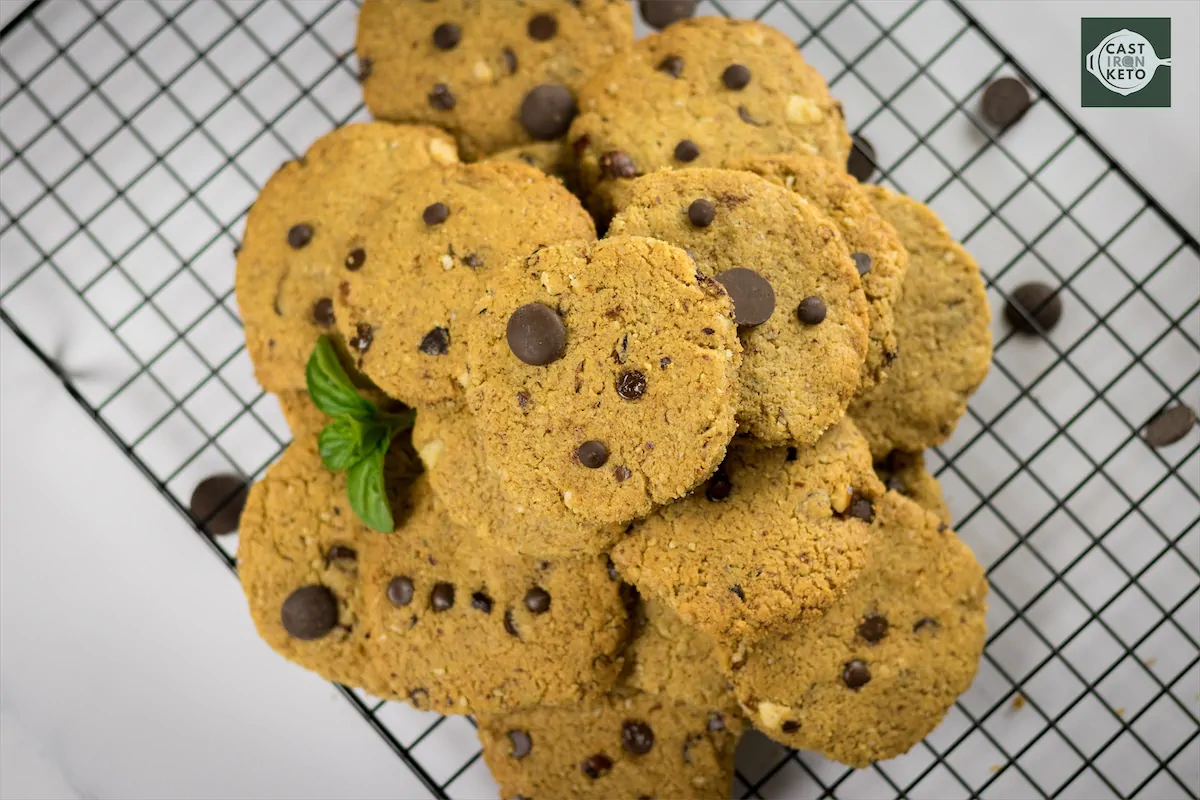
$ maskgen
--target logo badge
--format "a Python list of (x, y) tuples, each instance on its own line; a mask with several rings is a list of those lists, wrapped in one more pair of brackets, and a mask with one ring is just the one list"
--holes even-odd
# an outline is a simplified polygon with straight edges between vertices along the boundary
[(1170, 107), (1170, 19), (1123, 19), (1084, 18), (1081, 25), (1083, 62), (1081, 99), (1083, 107)]

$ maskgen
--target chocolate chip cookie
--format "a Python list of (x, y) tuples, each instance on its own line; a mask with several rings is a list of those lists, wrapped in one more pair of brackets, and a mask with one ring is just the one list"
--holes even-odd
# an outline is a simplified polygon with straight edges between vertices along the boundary
[(816, 752), (856, 768), (904, 753), (936, 727), (948, 708), (973, 680), (985, 641), (986, 579), (970, 550), (932, 515), (896, 492), (888, 492), (877, 505), (866, 569), (841, 600), (811, 624), (758, 642), (732, 665), (731, 677), (740, 701), (756, 726), (775, 741)]
[(557, 139), (565, 134), (576, 112), (575, 94), (586, 78), (632, 41), (632, 14), (628, 3), (617, 0), (530, 0), (521, 3), (450, 0), (423, 3), (365, 0), (359, 13), (356, 48), (365, 103), (377, 119), (428, 122), (451, 131), (458, 139), (464, 158), (471, 161), (493, 152), (524, 143)]
[(851, 255), (833, 223), (796, 194), (750, 173), (713, 169), (663, 171), (631, 182), (622, 194), (620, 211), (612, 220), (608, 235), (641, 235), (662, 239), (685, 249), (695, 260), (697, 269), (722, 283), (731, 296), (743, 352), (738, 415), (739, 429), (770, 445), (811, 444), (842, 417), (857, 387), (868, 343), (868, 305)]
[(394, 535), (369, 539), (364, 561), (363, 594), (374, 663), (392, 693), (407, 698), (415, 707), (459, 714), (501, 710), (539, 704), (572, 704), (601, 695), (611, 687), (622, 669), (620, 654), (629, 632), (629, 616), (618, 582), (609, 577), (605, 556), (541, 560), (517, 556), (489, 547), (450, 521), (424, 477), (413, 484), (411, 513)]
[(876, 459), (895, 449), (916, 452), (945, 441), (951, 435), (972, 394), (986, 376), (992, 352), (989, 308), (978, 264), (952, 237), (934, 213), (921, 203), (878, 186), (864, 187), (881, 216), (894, 227), (910, 257), (901, 298), (894, 310), (898, 354), (888, 371), (888, 380), (856, 397), (849, 412), (870, 442)]
[(864, 567), (873, 506), (884, 490), (873, 472), (868, 446), (849, 419), (841, 421), (813, 447), (763, 449), (736, 440), (725, 461), (705, 487), (684, 500), (657, 510), (614, 547), (611, 557), (621, 575), (636, 586), (643, 596), (674, 608), (684, 621), (709, 635), (726, 653), (801, 620), (812, 619), (837, 600)]
[(854, 261), (868, 302), (869, 340), (866, 358), (860, 371), (859, 392), (869, 388), (883, 379), (887, 367), (896, 356), (897, 348), (894, 326), (893, 307), (899, 299), (909, 257), (893, 227), (882, 218), (856, 180), (845, 173), (843, 166), (817, 156), (791, 154), (765, 157), (733, 158), (725, 164), (727, 168), (753, 172), (798, 193), (835, 224), (841, 233)]
[(912, 500), (926, 510), (933, 513), (943, 524), (951, 524), (951, 512), (943, 497), (939, 482), (926, 470), (923, 453), (909, 453), (897, 450), (890, 453), (882, 460), (875, 463), (876, 473), (887, 489), (898, 492)]
[(698, 272), (692, 259), (682, 250), (661, 241), (639, 237), (616, 237), (597, 242), (575, 242), (541, 249), (497, 275), (476, 308), (469, 336), (470, 396), (488, 465), (508, 498), (546, 519), (576, 519), (593, 523), (620, 523), (648, 513), (654, 505), (671, 501), (705, 480), (721, 461), (736, 426), (737, 372), (742, 360), (729, 297), (720, 284)]
[(536, 142), (500, 151), (489, 156), (486, 161), (494, 161), (525, 164), (557, 178), (570, 190), (575, 191), (577, 184), (573, 154), (569, 146), (562, 141)]
[[(335, 333), (334, 295), (341, 278), (344, 244), (360, 217), (389, 198), (395, 182), (408, 173), (459, 161), (453, 139), (431, 127), (370, 123), (347, 125), (319, 138), (302, 158), (285, 163), (266, 183), (250, 211), (237, 261), (235, 287), (249, 354), (259, 383), (270, 392), (305, 389), (304, 368), (319, 335)], [(343, 346), (338, 337), (333, 337), (337, 347)]]
[(593, 223), (578, 201), (557, 181), (530, 167), (506, 162), (455, 166), (412, 176), (390, 203), (349, 235), (338, 258), (340, 281), (335, 297), (335, 315), (357, 368), (389, 395), (415, 406), (458, 400), (467, 379), (465, 335), (466, 323), (490, 276), (511, 259), (526, 257), (539, 247), (569, 239), (593, 239)]
[(735, 751), (742, 727), (727, 726), (720, 714), (643, 692), (616, 692), (599, 701), (565, 708), (534, 708), (501, 715), (479, 715), (478, 726), (484, 759), (506, 798), (703, 798), (722, 799), (730, 796)]

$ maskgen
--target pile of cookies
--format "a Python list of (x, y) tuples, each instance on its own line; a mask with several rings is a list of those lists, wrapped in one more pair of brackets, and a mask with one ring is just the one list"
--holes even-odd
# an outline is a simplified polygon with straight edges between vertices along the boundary
[[(694, 2), (645, 2), (641, 13), (662, 31), (633, 43), (631, 6), (622, 1), (365, 2), (360, 12), (357, 53), (366, 105), (380, 121), (346, 126), (323, 137), (269, 180), (250, 212), (237, 264), (237, 296), (259, 382), (279, 398), (295, 440), (251, 491), (240, 522), (239, 572), (258, 632), (283, 656), (332, 680), (440, 713), (472, 715), (503, 797), (727, 797), (738, 739), (751, 725), (777, 741), (859, 767), (903, 753), (925, 736), (972, 681), (985, 639), (984, 571), (949, 527), (949, 513), (920, 453), (948, 437), (989, 367), (989, 312), (978, 267), (927, 207), (880, 186), (861, 185), (845, 171), (851, 144), (839, 105), (787, 36), (756, 22), (689, 17)], [(394, 421), (413, 408), (416, 424), (388, 427), (376, 499), (390, 508), (394, 530), (375, 530), (354, 512), (372, 485), (337, 465), (328, 432), (335, 423), (311, 393), (313, 348), (330, 346), (367, 405)]]

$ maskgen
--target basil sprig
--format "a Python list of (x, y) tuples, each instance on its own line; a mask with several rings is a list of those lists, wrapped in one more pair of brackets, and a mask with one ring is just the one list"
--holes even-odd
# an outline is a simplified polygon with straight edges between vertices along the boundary
[(394, 529), (394, 522), (387, 496), (384, 472), (384, 461), (392, 440), (399, 433), (412, 427), (416, 415), (411, 410), (397, 414), (386, 412), (359, 394), (341, 364), (328, 336), (320, 336), (306, 367), (306, 384), (311, 399), (318, 408), (333, 419), (318, 435), (318, 447), (323, 465), (331, 471), (346, 471), (347, 491), (351, 508), (364, 523), (378, 531), (390, 534)]

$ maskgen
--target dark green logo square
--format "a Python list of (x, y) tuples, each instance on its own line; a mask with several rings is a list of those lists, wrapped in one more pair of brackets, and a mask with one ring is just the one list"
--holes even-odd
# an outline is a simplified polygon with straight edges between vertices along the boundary
[(1169, 18), (1081, 18), (1081, 25), (1081, 106), (1086, 107), (1170, 107), (1171, 91), (1171, 43)]

